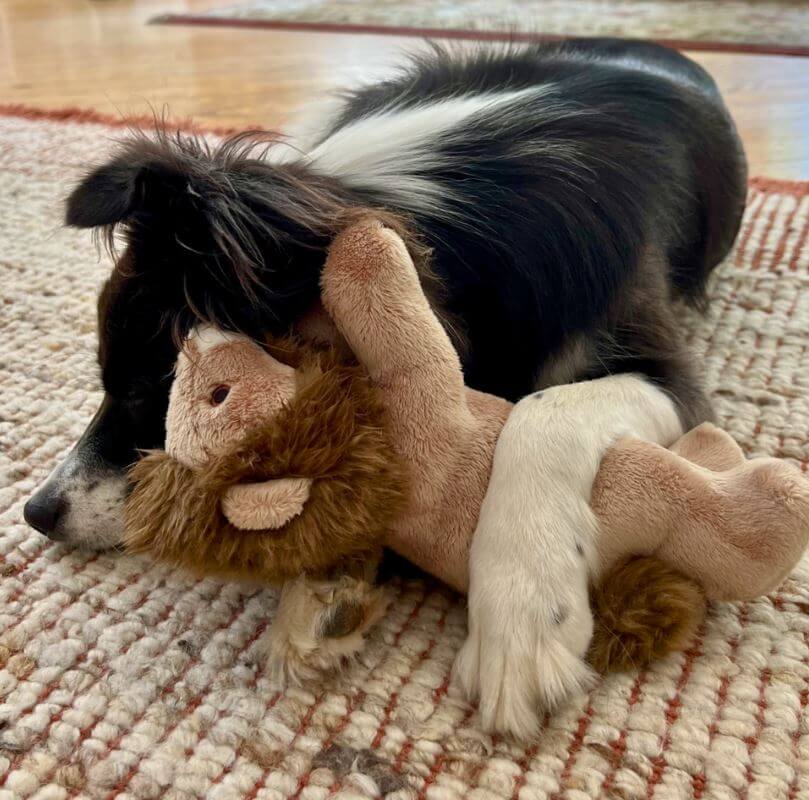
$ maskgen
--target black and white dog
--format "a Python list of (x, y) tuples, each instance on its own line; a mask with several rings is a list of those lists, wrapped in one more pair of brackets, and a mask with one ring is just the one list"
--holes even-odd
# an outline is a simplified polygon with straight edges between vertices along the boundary
[(162, 446), (167, 396), (178, 338), (199, 318), (253, 335), (287, 329), (317, 304), (319, 272), (326, 247), (344, 213), (355, 207), (382, 208), (399, 215), (433, 253), (423, 276), (462, 353), (467, 383), (515, 400), (538, 387), (618, 372), (642, 372), (674, 398), (685, 425), (711, 415), (686, 354), (673, 306), (678, 298), (699, 304), (708, 272), (728, 253), (739, 226), (746, 190), (745, 158), (734, 127), (711, 77), (687, 58), (657, 45), (598, 39), (554, 45), (483, 49), (454, 54), (437, 50), (408, 64), (397, 77), (348, 93), (298, 140), (257, 146), (255, 138), (238, 137), (212, 148), (188, 136), (133, 137), (112, 161), (88, 175), (68, 200), (68, 225), (124, 231), (126, 243), (99, 300), (99, 354), (105, 398), (80, 442), (25, 506), (25, 520), (52, 539), (103, 548), (119, 541), (127, 468), (140, 449)]

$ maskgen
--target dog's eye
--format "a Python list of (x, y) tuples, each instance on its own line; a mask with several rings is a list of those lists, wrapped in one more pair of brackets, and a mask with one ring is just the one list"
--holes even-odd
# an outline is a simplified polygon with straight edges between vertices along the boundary
[(230, 387), (226, 385), (219, 385), (211, 392), (211, 405), (219, 405), (225, 401), (230, 391)]

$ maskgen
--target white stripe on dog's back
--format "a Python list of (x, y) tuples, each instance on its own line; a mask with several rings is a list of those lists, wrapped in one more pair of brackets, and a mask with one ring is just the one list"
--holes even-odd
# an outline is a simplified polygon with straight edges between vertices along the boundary
[[(426, 205), (439, 205), (448, 198), (447, 186), (437, 186), (428, 176), (429, 171), (440, 169), (445, 158), (439, 148), (451, 136), (462, 140), (464, 125), (474, 124), (474, 118), (482, 114), (503, 114), (503, 125), (507, 126), (509, 113), (519, 113), (525, 102), (547, 93), (552, 89), (552, 85), (541, 85), (513, 91), (461, 96), (426, 101), (412, 106), (394, 106), (379, 110), (343, 125), (306, 153), (293, 150), (305, 144), (304, 140), (290, 141), (290, 147), (282, 147), (270, 153), (271, 161), (303, 160), (318, 173), (339, 179), (348, 186), (394, 196), (400, 207), (423, 210)], [(330, 106), (324, 116), (324, 123), (335, 117), (335, 106)], [(311, 141), (311, 126), (306, 132)]]

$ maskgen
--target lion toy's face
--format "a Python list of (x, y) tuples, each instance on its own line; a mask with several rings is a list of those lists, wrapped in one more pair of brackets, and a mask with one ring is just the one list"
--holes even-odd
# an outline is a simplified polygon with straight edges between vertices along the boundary
[(193, 469), (199, 469), (214, 456), (224, 453), (251, 432), (268, 423), (294, 398), (296, 391), (296, 369), (274, 358), (256, 343), (241, 335), (222, 332), (206, 325), (194, 330), (177, 359), (175, 380), (172, 387), (166, 422), (166, 451), (179, 462)]
[(167, 418), (166, 450), (148, 453), (130, 468), (131, 491), (125, 506), (126, 545), (132, 552), (149, 552), (158, 560), (191, 568), (196, 572), (275, 583), (304, 573), (323, 575), (349, 560), (362, 562), (381, 545), (391, 523), (407, 506), (408, 476), (390, 441), (383, 397), (364, 371), (333, 348), (322, 349), (290, 339), (269, 339), (264, 346), (238, 335), (201, 327), (189, 337), (177, 362)]

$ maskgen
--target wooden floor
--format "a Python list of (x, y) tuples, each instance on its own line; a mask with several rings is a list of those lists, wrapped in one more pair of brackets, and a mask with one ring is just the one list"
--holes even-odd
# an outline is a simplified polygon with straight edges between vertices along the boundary
[[(166, 106), (174, 117), (192, 117), (205, 125), (259, 125), (276, 128), (295, 112), (330, 88), (378, 74), (406, 51), (422, 46), (420, 40), (385, 36), (147, 25), (148, 18), (167, 11), (197, 12), (231, 0), (0, 0), (0, 103), (21, 103), (48, 109), (77, 106), (115, 114), (141, 114)], [(782, 178), (809, 179), (809, 59), (712, 53), (690, 54), (714, 74), (740, 129), (751, 163), (751, 174)]]

